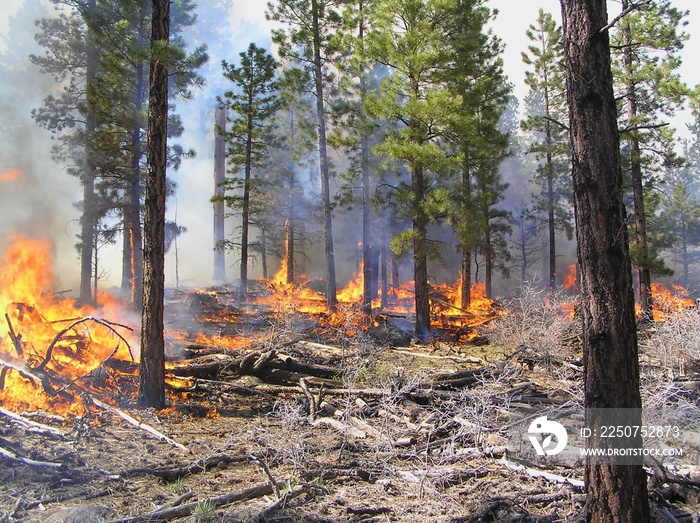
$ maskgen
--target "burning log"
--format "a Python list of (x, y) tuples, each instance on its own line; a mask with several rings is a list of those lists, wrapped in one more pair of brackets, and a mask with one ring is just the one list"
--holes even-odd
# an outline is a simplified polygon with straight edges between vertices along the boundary
[(18, 356), (21, 357), (23, 356), (23, 350), (21, 344), (21, 335), (16, 335), (13, 328), (9, 315), (9, 314), (5, 313), (5, 317), (8, 325), (9, 331), (8, 333)]

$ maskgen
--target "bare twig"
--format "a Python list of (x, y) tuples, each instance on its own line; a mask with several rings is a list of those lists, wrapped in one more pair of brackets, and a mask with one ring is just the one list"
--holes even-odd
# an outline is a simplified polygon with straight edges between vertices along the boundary
[(617, 22), (625, 16), (632, 11), (649, 4), (653, 1), (651, 0), (644, 0), (637, 3), (632, 3), (611, 21), (605, 26), (600, 29), (599, 32), (601, 34), (607, 31), (613, 27)]
[(13, 328), (10, 318), (8, 313), (5, 313), (6, 323), (7, 321), (9, 331), (7, 331), (12, 341), (18, 356), (23, 357), (23, 350), (20, 343), (21, 337), (21, 333), (20, 335), (16, 335)]

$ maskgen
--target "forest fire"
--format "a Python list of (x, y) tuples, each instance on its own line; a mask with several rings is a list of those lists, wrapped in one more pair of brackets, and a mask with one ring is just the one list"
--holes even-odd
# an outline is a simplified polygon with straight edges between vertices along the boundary
[(79, 414), (83, 408), (65, 388), (91, 373), (110, 357), (132, 359), (131, 348), (134, 344), (128, 329), (120, 328), (118, 333), (111, 323), (93, 316), (97, 313), (114, 318), (118, 317), (121, 306), (105, 293), (98, 296), (99, 310), (86, 306), (78, 306), (75, 301), (50, 290), (53, 280), (50, 242), (22, 237), (14, 237), (0, 265), (0, 303), (8, 329), (8, 334), (0, 339), (0, 358), (2, 362), (0, 377), (0, 406), (17, 409), (46, 409), (54, 412)]

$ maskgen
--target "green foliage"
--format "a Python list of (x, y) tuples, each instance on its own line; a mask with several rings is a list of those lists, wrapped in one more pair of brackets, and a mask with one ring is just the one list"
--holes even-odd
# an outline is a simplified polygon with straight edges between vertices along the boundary
[(232, 185), (240, 185), (240, 178), (235, 178), (241, 170), (245, 170), (249, 178), (251, 170), (260, 168), (271, 144), (267, 138), (270, 134), (270, 125), (269, 120), (279, 106), (276, 90), (275, 73), (276, 63), (273, 57), (265, 50), (251, 43), (246, 52), (240, 53), (240, 66), (234, 66), (222, 60), (223, 75), (234, 84), (234, 90), (225, 92), (220, 102), (227, 108), (227, 120), (229, 124), (224, 135), (228, 144), (227, 159), (234, 177), (226, 182)]
[(635, 246), (632, 253), (637, 253), (636, 262), (642, 270), (666, 273), (658, 253), (667, 246), (668, 236), (663, 230), (656, 229), (652, 210), (641, 207), (642, 203), (655, 205), (653, 191), (663, 176), (665, 169), (678, 163), (673, 149), (674, 135), (667, 122), (683, 104), (690, 91), (680, 79), (678, 72), (681, 63), (679, 53), (689, 36), (681, 29), (688, 13), (672, 7), (669, 0), (660, 0), (642, 5), (622, 18), (611, 36), (611, 42), (614, 49), (613, 63), (619, 102), (619, 126), (621, 130), (623, 168), (629, 175), (629, 185), (635, 193), (635, 213), (637, 221), (646, 221), (646, 236), (642, 228), (636, 229), (635, 241), (648, 244), (649, 253), (644, 253), (642, 247)]
[[(534, 157), (536, 164), (531, 180), (540, 190), (533, 196), (532, 211), (538, 216), (543, 229), (547, 231), (546, 237), (550, 239), (561, 232), (570, 240), (573, 236), (573, 219), (572, 186), (570, 174), (570, 146), (568, 130), (569, 121), (566, 101), (565, 78), (561, 29), (550, 14), (540, 9), (536, 23), (530, 26), (526, 33), (531, 43), (522, 55), (523, 62), (531, 68), (526, 73), (525, 83), (531, 88), (526, 99), (527, 116), (520, 124), (529, 143), (528, 154)], [(556, 255), (556, 242), (550, 242), (549, 249), (550, 270), (549, 277), (550, 285), (554, 285), (557, 270), (555, 266)]]
[[(204, 45), (187, 54), (180, 32), (183, 28), (195, 22), (194, 5), (190, 0), (177, 0), (172, 3), (171, 43), (155, 42), (152, 50), (148, 38), (149, 21), (147, 3), (140, 0), (95, 0), (91, 2), (77, 2), (69, 0), (53, 0), (60, 10), (58, 16), (39, 20), (36, 41), (47, 50), (43, 56), (31, 55), (30, 59), (43, 73), (52, 75), (62, 87), (58, 93), (47, 95), (41, 106), (31, 113), (36, 123), (50, 131), (57, 141), (53, 151), (55, 160), (71, 163), (66, 172), (77, 177), (88, 187), (94, 186), (94, 201), (86, 201), (82, 206), (84, 220), (94, 223), (94, 230), (105, 230), (102, 220), (125, 219), (129, 212), (133, 223), (139, 223), (139, 199), (142, 192), (145, 146), (149, 60), (156, 58), (167, 62), (171, 78), (172, 95), (191, 97), (190, 85), (202, 85), (203, 79), (195, 72), (208, 59)], [(192, 157), (195, 153), (171, 142), (168, 152), (168, 167), (177, 170), (183, 158)], [(168, 136), (179, 137), (183, 131), (181, 120), (176, 114), (169, 117)], [(112, 229), (127, 228), (112, 223)]]

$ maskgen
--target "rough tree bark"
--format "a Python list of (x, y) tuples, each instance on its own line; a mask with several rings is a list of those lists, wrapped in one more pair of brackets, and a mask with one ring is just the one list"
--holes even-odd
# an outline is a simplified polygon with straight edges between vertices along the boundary
[(139, 404), (148, 407), (161, 408), (165, 407), (164, 380), (164, 302), (165, 214), (168, 104), (168, 71), (163, 59), (163, 44), (168, 43), (170, 20), (170, 0), (152, 0), (151, 47), (153, 53), (150, 64), (147, 165), (144, 219), (144, 267)]
[[(639, 373), (632, 276), (626, 225), (615, 101), (613, 93), (608, 32), (600, 30), (608, 24), (606, 0), (561, 0), (565, 50), (567, 95), (571, 119), (572, 163), (579, 268), (581, 280), (581, 310), (583, 322), (584, 384), (586, 409), (613, 408), (640, 409)], [(587, 511), (588, 522), (643, 523), (650, 520), (645, 470), (639, 465), (619, 465), (588, 460), (585, 469)], [(595, 434), (588, 443), (592, 447), (599, 447)]]

